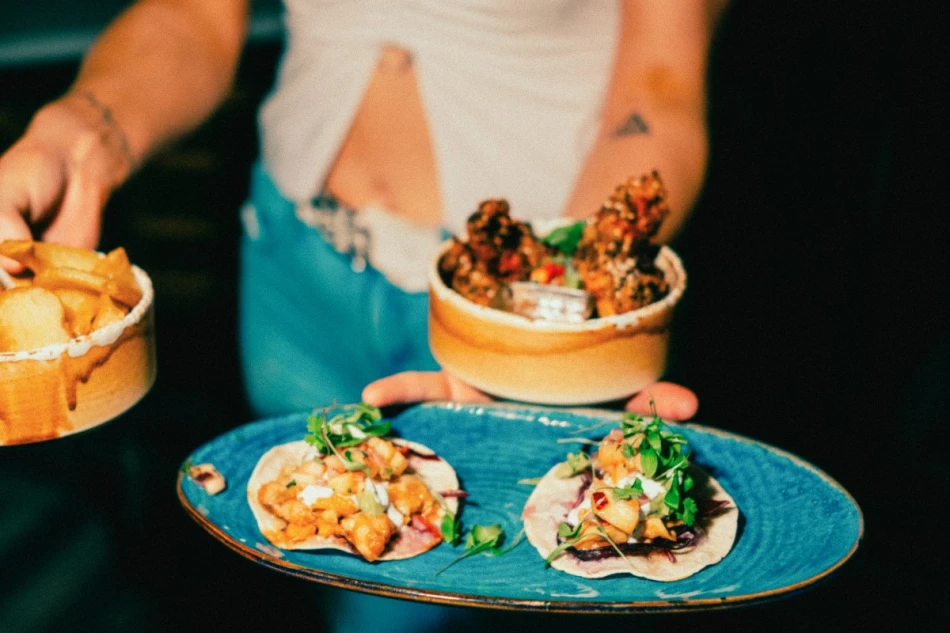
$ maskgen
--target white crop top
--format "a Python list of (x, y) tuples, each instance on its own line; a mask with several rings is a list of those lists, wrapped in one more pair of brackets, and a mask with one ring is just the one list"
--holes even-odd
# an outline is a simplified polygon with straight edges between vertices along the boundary
[(421, 99), (430, 128), (447, 229), (458, 233), (481, 199), (507, 197), (517, 218), (549, 218), (561, 215), (598, 129), (600, 111), (612, 70), (619, 33), (619, 8), (614, 0), (285, 0), (287, 45), (275, 88), (260, 111), (263, 163), (285, 196), (296, 201), (307, 200), (320, 190), (351, 125), (383, 47), (392, 44), (412, 53)]

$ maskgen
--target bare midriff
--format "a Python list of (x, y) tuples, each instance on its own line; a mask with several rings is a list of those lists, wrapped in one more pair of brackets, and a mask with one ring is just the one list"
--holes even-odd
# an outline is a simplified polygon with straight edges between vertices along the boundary
[(409, 52), (394, 46), (382, 48), (379, 60), (352, 125), (326, 179), (325, 190), (343, 203), (355, 209), (371, 206), (380, 207), (416, 224), (437, 225), (442, 222), (441, 201), (431, 135), (419, 91), (413, 58)]

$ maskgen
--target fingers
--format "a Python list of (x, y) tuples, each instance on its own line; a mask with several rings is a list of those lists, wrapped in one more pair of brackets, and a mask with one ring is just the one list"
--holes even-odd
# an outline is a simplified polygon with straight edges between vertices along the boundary
[(105, 201), (101, 192), (84, 182), (85, 179), (81, 173), (75, 175), (70, 181), (58, 212), (42, 236), (45, 241), (91, 249), (95, 249), (98, 244), (100, 235), (102, 211)]
[(655, 407), (657, 415), (668, 420), (678, 421), (690, 419), (696, 414), (699, 404), (695, 393), (683, 386), (667, 382), (658, 382), (638, 393), (626, 404), (626, 409), (641, 415), (652, 415), (651, 401)]
[(445, 372), (415, 372), (411, 371), (397, 374), (380, 379), (366, 386), (362, 394), (363, 401), (371, 405), (379, 407), (435, 400), (450, 400), (462, 402), (486, 402), (491, 400), (487, 395), (467, 385), (455, 377)]
[[(364, 388), (362, 398), (364, 402), (379, 407), (436, 400), (449, 400), (461, 402), (490, 402), (491, 397), (467, 385), (453, 375), (443, 372), (403, 372), (374, 381)], [(660, 417), (674, 421), (691, 419), (698, 411), (698, 399), (694, 392), (682, 386), (667, 382), (658, 382), (639, 393), (626, 404), (626, 410), (643, 415), (652, 415), (651, 403)]]
[(128, 170), (124, 157), (109, 146), (97, 111), (81, 100), (64, 98), (41, 108), (22, 137), (0, 158), (0, 239), (31, 239), (35, 237), (67, 245), (94, 248), (98, 242), (102, 211), (109, 193), (121, 182)]
[[(33, 238), (27, 224), (19, 213), (6, 213), (0, 210), (0, 241), (7, 240), (29, 240)], [(0, 266), (6, 271), (13, 274), (19, 273), (23, 270), (23, 266), (19, 262), (0, 255)]]

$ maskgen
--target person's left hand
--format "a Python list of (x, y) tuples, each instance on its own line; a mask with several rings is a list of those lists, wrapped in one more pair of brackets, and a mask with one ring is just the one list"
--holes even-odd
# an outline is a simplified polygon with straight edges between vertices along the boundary
[[(464, 383), (459, 379), (445, 371), (433, 372), (403, 372), (374, 381), (365, 387), (362, 393), (363, 402), (379, 407), (435, 400), (450, 400), (462, 402), (491, 402), (492, 397)], [(680, 421), (693, 417), (698, 409), (698, 397), (690, 390), (677, 384), (666, 382), (657, 382), (634, 395), (625, 405), (626, 410), (642, 415), (652, 415), (651, 400), (658, 416), (667, 420)]]

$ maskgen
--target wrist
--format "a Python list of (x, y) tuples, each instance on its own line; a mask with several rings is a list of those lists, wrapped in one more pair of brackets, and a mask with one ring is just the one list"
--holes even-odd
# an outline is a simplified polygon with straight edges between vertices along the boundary
[(105, 191), (111, 192), (125, 181), (138, 167), (138, 161), (131, 149), (125, 131), (108, 106), (102, 102), (90, 91), (73, 91), (48, 104), (38, 111), (27, 133), (41, 144), (56, 150), (68, 171), (83, 173)]
[(79, 90), (74, 93), (79, 99), (84, 100), (89, 107), (93, 109), (98, 118), (98, 124), (105, 132), (103, 139), (104, 144), (109, 146), (110, 150), (118, 153), (127, 164), (127, 171), (131, 174), (138, 168), (138, 161), (132, 152), (125, 130), (116, 119), (111, 108), (100, 100), (92, 90)]

